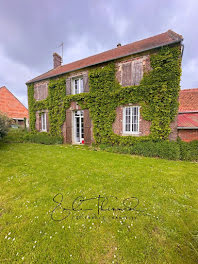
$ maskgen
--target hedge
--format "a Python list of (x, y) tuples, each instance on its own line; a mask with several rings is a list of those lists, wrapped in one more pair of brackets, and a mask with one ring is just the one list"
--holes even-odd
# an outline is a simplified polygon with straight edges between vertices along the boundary
[(60, 136), (52, 136), (45, 132), (31, 133), (24, 129), (10, 129), (7, 136), (4, 138), (4, 142), (8, 143), (13, 142), (20, 143), (27, 142), (44, 144), (48, 145), (53, 144), (62, 144), (63, 142), (63, 138)]
[(107, 151), (110, 152), (128, 154), (139, 155), (147, 157), (157, 157), (172, 160), (198, 161), (198, 141), (193, 141), (189, 143), (178, 140), (177, 142), (171, 141), (166, 141), (162, 140), (164, 141), (160, 141), (154, 142), (156, 141), (136, 142), (131, 146), (115, 145), (111, 145), (105, 144), (99, 145), (99, 149)]

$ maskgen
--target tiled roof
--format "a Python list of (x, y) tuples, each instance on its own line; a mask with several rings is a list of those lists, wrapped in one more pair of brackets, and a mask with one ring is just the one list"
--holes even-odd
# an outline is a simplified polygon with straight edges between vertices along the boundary
[(193, 88), (195, 89), (185, 89), (180, 91), (179, 98), (179, 112), (192, 112), (197, 111), (198, 113), (198, 88)]
[(178, 114), (178, 121), (177, 119), (178, 125), (178, 129), (179, 127), (186, 128), (197, 128), (198, 130), (198, 112), (196, 113), (186, 113)]
[(123, 57), (134, 54), (149, 50), (163, 46), (175, 43), (181, 42), (184, 38), (182, 36), (176, 33), (171, 30), (169, 30), (166, 32), (158, 35), (145, 39), (129, 44), (112, 49), (77, 61), (61, 66), (60, 66), (45, 73), (27, 82), (28, 83), (30, 83), (38, 81), (59, 75), (70, 72), (76, 70), (91, 66)]
[(26, 107), (8, 90), (5, 86), (1, 87), (0, 88), (0, 112), (4, 113), (5, 114), (10, 118), (24, 118), (24, 117), (28, 118), (28, 111)]

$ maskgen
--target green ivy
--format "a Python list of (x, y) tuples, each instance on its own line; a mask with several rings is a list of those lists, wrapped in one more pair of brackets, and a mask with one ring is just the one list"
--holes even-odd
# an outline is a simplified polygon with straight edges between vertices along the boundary
[[(167, 139), (170, 132), (170, 124), (174, 119), (177, 113), (178, 107), (178, 96), (180, 88), (181, 64), (181, 56), (180, 45), (171, 47), (164, 47), (150, 56), (152, 70), (144, 74), (143, 78), (139, 86), (135, 86), (121, 87), (116, 78), (115, 73), (116, 71), (114, 62), (102, 67), (96, 67), (89, 70), (89, 84), (90, 92), (76, 95), (66, 95), (66, 85), (65, 81), (67, 76), (57, 79), (50, 79), (48, 87), (49, 94), (47, 99), (40, 101), (35, 101), (34, 96), (34, 88), (32, 83), (28, 87), (28, 94), (30, 117), (30, 129), (35, 132), (35, 123), (36, 119), (35, 114), (37, 110), (49, 109), (50, 130), (50, 134), (56, 136), (61, 135), (61, 129), (66, 117), (66, 111), (70, 106), (71, 101), (77, 102), (83, 109), (89, 108), (91, 118), (93, 122), (95, 143), (99, 144), (108, 143), (126, 145), (130, 145), (138, 141), (146, 141), (151, 140)], [(151, 132), (149, 136), (134, 137), (130, 136), (123, 137), (113, 133), (112, 129), (112, 125), (115, 120), (117, 107), (123, 105), (130, 103), (141, 105), (141, 114), (145, 120), (151, 121)]]

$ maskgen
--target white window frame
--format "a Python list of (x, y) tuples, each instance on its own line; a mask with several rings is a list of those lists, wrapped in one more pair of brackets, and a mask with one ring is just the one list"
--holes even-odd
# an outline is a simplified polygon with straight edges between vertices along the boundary
[[(123, 132), (124, 134), (133, 135), (138, 135), (139, 133), (140, 117), (140, 106), (127, 106), (123, 108)], [(138, 115), (138, 119), (136, 125), (137, 123), (137, 131), (132, 131), (133, 115), (131, 114), (130, 117), (130, 131), (126, 131), (126, 109), (129, 108), (130, 108), (130, 114), (131, 112), (132, 113), (132, 109), (135, 108), (137, 108), (138, 112), (137, 111)]]
[[(72, 78), (72, 94), (79, 94), (84, 92), (84, 83), (83, 76), (77, 76), (79, 77)], [(79, 81), (79, 92), (76, 92), (75, 85), (75, 81)]]
[(41, 113), (41, 131), (46, 132), (47, 132), (47, 126), (46, 113)]

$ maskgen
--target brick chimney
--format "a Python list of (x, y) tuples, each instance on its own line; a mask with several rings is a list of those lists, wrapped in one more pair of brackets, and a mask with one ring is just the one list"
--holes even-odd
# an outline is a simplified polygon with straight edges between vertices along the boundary
[(53, 63), (54, 69), (60, 66), (61, 66), (62, 62), (62, 58), (59, 54), (55, 53), (53, 53)]
[(118, 42), (117, 47), (121, 47), (121, 43), (119, 43)]

